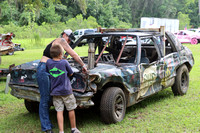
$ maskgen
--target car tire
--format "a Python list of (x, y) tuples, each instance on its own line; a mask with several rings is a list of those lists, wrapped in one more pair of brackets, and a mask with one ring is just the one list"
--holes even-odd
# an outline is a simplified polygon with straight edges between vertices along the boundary
[(39, 111), (39, 102), (33, 101), (24, 100), (24, 103), (27, 110), (31, 113), (38, 113)]
[(14, 50), (13, 52), (9, 52), (8, 55), (14, 55)]
[(196, 38), (192, 38), (191, 40), (191, 44), (198, 44), (198, 40)]
[(189, 85), (189, 76), (188, 67), (187, 69), (186, 65), (181, 66), (178, 70), (177, 73), (177, 74), (175, 78), (175, 82), (173, 86), (172, 85), (172, 90), (175, 96), (179, 95), (183, 96), (181, 95), (185, 95), (188, 89)]
[(102, 120), (107, 124), (114, 123), (116, 123), (122, 121), (125, 115), (126, 109), (126, 101), (124, 93), (121, 88), (115, 87), (108, 87), (104, 92), (101, 98), (100, 108), (100, 112)]

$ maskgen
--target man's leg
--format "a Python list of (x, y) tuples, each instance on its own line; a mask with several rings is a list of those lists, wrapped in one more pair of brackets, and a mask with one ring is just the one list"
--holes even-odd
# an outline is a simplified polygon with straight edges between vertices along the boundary
[(40, 92), (40, 96), (39, 113), (40, 119), (42, 130), (43, 131), (51, 130), (52, 129), (52, 125), (49, 118), (49, 103), (51, 99), (50, 94), (50, 81), (48, 75), (45, 71), (46, 71), (46, 64), (44, 63), (40, 64), (39, 65), (41, 66), (38, 66), (37, 73), (37, 79), (39, 87)]
[(57, 111), (57, 119), (59, 128), (59, 132), (63, 132), (64, 131), (63, 122), (64, 124), (63, 111)]

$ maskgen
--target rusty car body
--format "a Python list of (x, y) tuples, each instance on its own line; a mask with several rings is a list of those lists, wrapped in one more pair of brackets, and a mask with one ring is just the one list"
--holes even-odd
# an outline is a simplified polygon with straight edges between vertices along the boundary
[[(174, 95), (183, 95), (187, 92), (189, 84), (189, 72), (192, 68), (194, 64), (194, 61), (192, 53), (189, 49), (181, 44), (172, 33), (167, 32), (163, 35), (159, 32), (142, 31), (132, 30), (126, 30), (128, 31), (104, 32), (100, 34), (83, 35), (76, 43), (72, 45), (72, 48), (76, 47), (83, 39), (87, 39), (89, 47), (87, 57), (81, 57), (88, 67), (88, 73), (86, 74), (81, 73), (81, 66), (72, 59), (68, 59), (69, 62), (74, 72), (74, 75), (71, 80), (73, 91), (76, 98), (78, 107), (87, 108), (95, 105), (99, 105), (101, 117), (105, 123), (114, 123), (122, 121), (125, 115), (126, 108), (137, 103), (150, 96), (166, 88), (171, 87)], [(36, 81), (36, 70), (39, 60), (26, 63), (15, 67), (11, 72), (11, 78), (9, 86), (12, 88), (11, 94), (16, 97), (25, 99), (25, 106), (31, 113), (37, 110), (40, 99), (38, 85)], [(133, 43), (132, 45), (130, 41), (126, 44), (128, 37)], [(163, 42), (163, 36), (167, 37)], [(125, 39), (120, 39), (125, 37)], [(107, 40), (106, 42), (102, 40)]]

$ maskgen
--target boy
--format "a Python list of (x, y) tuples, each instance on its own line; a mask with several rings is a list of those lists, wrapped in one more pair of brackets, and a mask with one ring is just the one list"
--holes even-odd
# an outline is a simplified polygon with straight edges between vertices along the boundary
[(51, 86), (51, 94), (53, 97), (53, 103), (57, 112), (57, 118), (59, 129), (59, 133), (64, 133), (63, 122), (64, 117), (63, 119), (64, 104), (68, 111), (70, 122), (71, 128), (71, 132), (74, 133), (80, 133), (80, 132), (76, 127), (75, 113), (74, 110), (77, 106), (76, 104), (76, 100), (73, 94), (71, 85), (68, 75), (71, 76), (73, 75), (73, 72), (67, 60), (62, 59), (64, 50), (63, 49), (59, 44), (54, 44), (50, 49), (50, 54), (53, 59), (48, 59), (46, 64), (47, 68), (47, 70), (50, 74)]

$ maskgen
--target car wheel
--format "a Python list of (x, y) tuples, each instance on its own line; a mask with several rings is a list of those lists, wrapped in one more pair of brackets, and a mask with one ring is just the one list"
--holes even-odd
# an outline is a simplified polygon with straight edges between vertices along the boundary
[(187, 69), (186, 65), (181, 66), (178, 70), (177, 73), (177, 74), (176, 76), (174, 85), (172, 86), (172, 90), (175, 96), (178, 95), (182, 95), (186, 94), (187, 91), (189, 86), (189, 76), (188, 67)]
[(199, 41), (195, 38), (192, 38), (191, 40), (191, 44), (197, 44), (198, 42)]
[(121, 88), (115, 87), (108, 87), (104, 92), (101, 99), (100, 108), (100, 112), (102, 120), (107, 124), (114, 123), (122, 121), (125, 115), (126, 109), (126, 102), (124, 93)]
[(13, 52), (9, 52), (8, 55), (13, 55), (14, 54), (14, 50)]
[(27, 110), (31, 113), (38, 113), (39, 111), (39, 102), (33, 101), (24, 100), (24, 103)]

